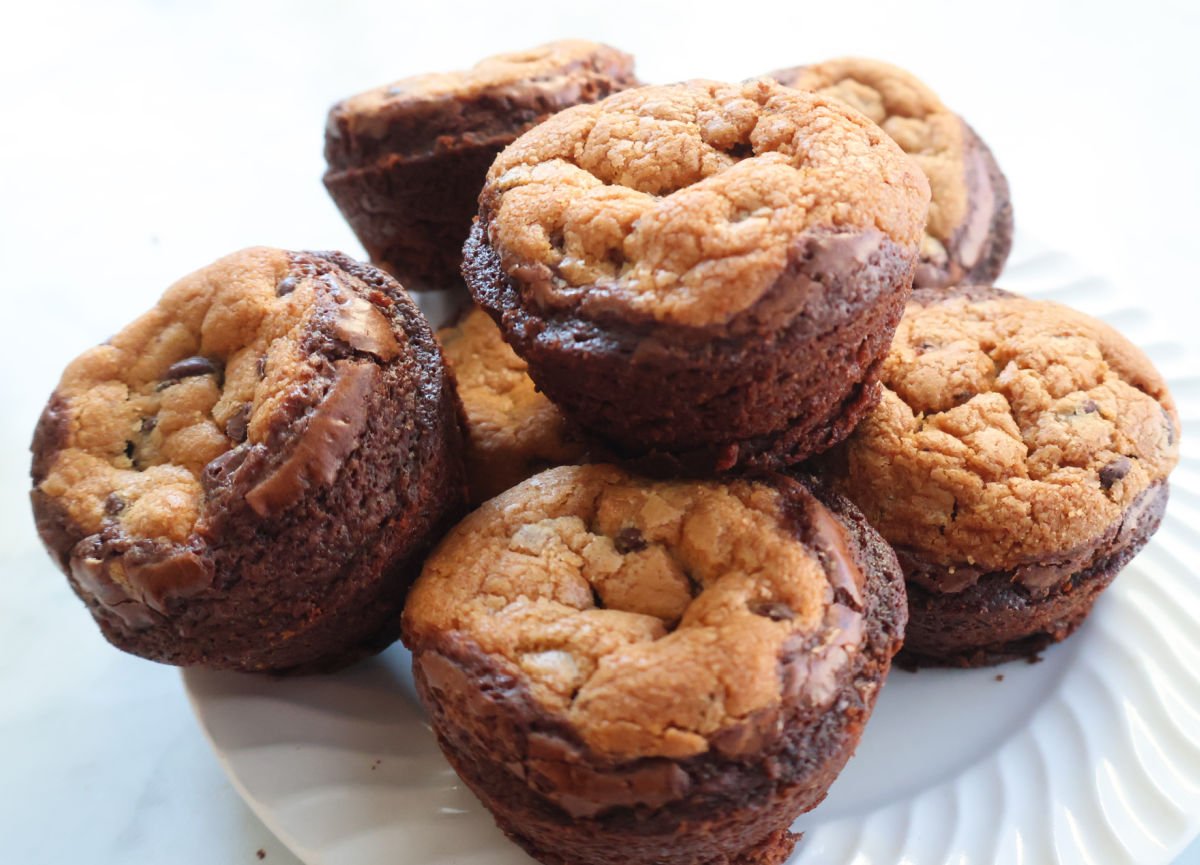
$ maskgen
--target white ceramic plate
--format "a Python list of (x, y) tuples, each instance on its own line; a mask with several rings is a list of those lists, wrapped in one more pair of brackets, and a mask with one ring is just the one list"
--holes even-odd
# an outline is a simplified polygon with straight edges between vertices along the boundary
[[(1094, 613), (1073, 638), (1044, 652), (1044, 661), (970, 671), (892, 672), (860, 747), (822, 805), (796, 822), (805, 835), (790, 862), (806, 865), (1049, 865), (1167, 865), (1200, 829), (1200, 582), (1194, 574), (1200, 558), (1200, 461), (1185, 432), (1183, 463), (1172, 477), (1171, 503), (1159, 534), (1098, 601)], [(412, 688), (409, 653), (398, 645), (379, 657), (332, 676), (286, 679), (189, 671), (183, 676), (194, 710), (231, 780), (260, 818), (308, 865), (528, 865), (532, 860), (506, 840), (442, 758)], [(1000, 286), (1070, 304), (1110, 321), (1147, 350), (1170, 381), (1189, 433), (1200, 429), (1200, 365), (1186, 345), (1154, 340), (1153, 314), (1137, 306), (1137, 298), (1089, 275), (1066, 257), (1020, 237)]]

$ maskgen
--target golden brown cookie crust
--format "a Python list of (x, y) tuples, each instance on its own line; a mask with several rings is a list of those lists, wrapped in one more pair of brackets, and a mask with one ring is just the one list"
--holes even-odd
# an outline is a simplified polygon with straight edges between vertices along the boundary
[(963, 120), (947, 108), (930, 88), (906, 70), (881, 61), (854, 57), (846, 57), (772, 73), (772, 77), (786, 85), (842, 101), (860, 111), (880, 126), (920, 167), (928, 179), (931, 191), (926, 231), (921, 250), (923, 257), (943, 261), (947, 258), (945, 245), (967, 219), (969, 208), (965, 160), (967, 139)]
[[(482, 651), (504, 661), (546, 711), (565, 719), (595, 753), (620, 758), (656, 756), (683, 758), (707, 751), (713, 736), (761, 711), (779, 707), (781, 699), (780, 653), (787, 641), (815, 632), (835, 594), (820, 558), (787, 531), (777, 490), (761, 483), (668, 482), (639, 479), (608, 465), (560, 467), (543, 473), (483, 505), (450, 533), (428, 561), (406, 604), (406, 640), (453, 632), (475, 641)], [(762, 605), (774, 605), (788, 615), (762, 615)]]
[(908, 305), (883, 370), (884, 395), (880, 404), (848, 440), (842, 488), (888, 541), (914, 549), (933, 564), (1002, 570), (1046, 560), (1097, 542), (1150, 487), (1162, 483), (1178, 460), (1179, 420), (1166, 384), (1145, 355), (1109, 326), (1067, 307), (994, 290), (918, 291)]
[(609, 46), (584, 40), (559, 40), (521, 51), (501, 54), (486, 58), (467, 70), (417, 75), (375, 88), (345, 100), (334, 108), (331, 123), (339, 117), (349, 124), (348, 130), (360, 134), (369, 134), (372, 127), (384, 128), (391, 117), (428, 102), (459, 99), (470, 100), (488, 96), (503, 97), (506, 90), (517, 86), (524, 92), (542, 90), (557, 97), (563, 87), (569, 85), (572, 73), (585, 66), (609, 66), (632, 69), (632, 57)]
[(290, 394), (318, 381), (319, 371), (310, 365), (300, 342), (316, 314), (333, 314), (339, 334), (354, 346), (388, 361), (400, 351), (386, 317), (367, 301), (349, 292), (337, 292), (335, 301), (317, 278), (285, 277), (293, 263), (288, 252), (253, 247), (228, 256), (174, 283), (155, 307), (105, 343), (84, 353), (68, 366), (55, 393), (64, 403), (67, 420), (66, 438), (38, 489), (61, 506), (84, 534), (99, 532), (106, 518), (116, 518), (128, 537), (184, 542), (194, 529), (204, 503), (200, 475), (206, 465), (242, 441), (265, 442), (270, 432), (270, 422)]
[(922, 236), (930, 189), (919, 168), (871, 121), (841, 103), (760, 80), (734, 85), (703, 81), (625, 91), (597, 103), (563, 111), (519, 138), (495, 160), (480, 200), (490, 239), (508, 273), (520, 273), (537, 303), (548, 309), (579, 307), (595, 316), (611, 310), (661, 322), (698, 326), (724, 323), (762, 297), (784, 272), (791, 244), (802, 231), (822, 227), (875, 229), (914, 252)]
[(441, 329), (437, 335), (447, 361), (454, 371), (467, 422), (468, 440), (467, 467), (473, 502), (481, 502), (512, 487), (546, 467), (578, 462), (587, 450), (556, 405), (538, 390), (527, 373), (527, 364), (508, 346), (492, 319), (482, 309), (474, 308), (455, 326)]

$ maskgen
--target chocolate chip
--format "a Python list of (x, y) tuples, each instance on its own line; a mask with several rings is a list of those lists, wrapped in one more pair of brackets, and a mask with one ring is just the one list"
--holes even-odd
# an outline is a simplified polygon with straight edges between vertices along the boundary
[(282, 297), (291, 294), (297, 287), (297, 280), (292, 276), (288, 276), (278, 282), (276, 288), (276, 293), (277, 297)]
[(135, 443), (132, 441), (126, 441), (124, 451), (126, 457), (131, 460), (134, 458), (135, 450)]
[(116, 515), (121, 513), (126, 507), (126, 502), (121, 496), (114, 492), (109, 494), (105, 500), (105, 513), (109, 515)]
[(259, 357), (256, 363), (256, 370), (257, 376), (260, 380), (265, 377), (267, 359), (265, 355)]
[(171, 365), (167, 370), (162, 380), (165, 385), (185, 378), (206, 375), (215, 375), (219, 377), (223, 366), (218, 362), (202, 356), (193, 356), (181, 360)]
[(229, 482), (230, 478), (234, 472), (247, 458), (251, 449), (247, 447), (237, 447), (224, 453), (210, 461), (201, 472), (201, 485), (207, 494), (211, 494)]
[(1115, 483), (1125, 477), (1128, 473), (1131, 467), (1131, 462), (1127, 457), (1121, 456), (1111, 462), (1099, 470), (1099, 478), (1101, 487), (1106, 490), (1111, 488)]
[(749, 609), (753, 614), (766, 617), (774, 621), (789, 621), (795, 618), (795, 612), (785, 604), (777, 602), (761, 602), (750, 605)]
[(1095, 413), (1099, 411), (1099, 405), (1093, 400), (1090, 399), (1082, 404), (1081, 408), (1082, 412), (1086, 414)]
[(247, 436), (247, 426), (250, 414), (251, 405), (245, 402), (225, 424), (225, 435), (238, 444), (245, 441)]
[(617, 534), (614, 540), (614, 545), (618, 552), (622, 554), (644, 550), (648, 545), (642, 533), (636, 527), (627, 527), (620, 530)]
[(140, 430), (143, 434), (148, 434), (153, 431), (157, 424), (157, 418), (152, 416), (141, 419)]
[(844, 587), (840, 586), (834, 589), (834, 602), (850, 609), (861, 612), (863, 607), (860, 602)]

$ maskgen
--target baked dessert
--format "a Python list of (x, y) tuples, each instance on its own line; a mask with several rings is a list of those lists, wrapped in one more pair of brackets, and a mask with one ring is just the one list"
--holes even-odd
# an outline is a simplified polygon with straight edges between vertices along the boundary
[(772, 76), (787, 86), (813, 91), (853, 106), (879, 124), (919, 165), (929, 180), (932, 196), (914, 285), (918, 287), (992, 283), (1001, 272), (1012, 246), (1013, 218), (1008, 184), (989, 148), (963, 119), (948, 109), (931, 89), (907, 71), (880, 61), (861, 58), (843, 58), (774, 72)]
[(774, 475), (755, 481), (651, 481), (603, 464), (549, 469), (488, 502), (453, 529), (426, 563), (404, 613), (404, 640), (412, 651), (416, 685), (445, 756), (507, 834), (538, 860), (556, 865), (692, 865), (783, 862), (796, 841), (788, 829), (797, 815), (817, 804), (854, 749), (903, 634), (905, 609), (902, 580), (894, 555), (848, 501), (813, 484)]
[(454, 372), (465, 415), (467, 436), (466, 465), (471, 504), (478, 504), (510, 488), (546, 468), (583, 461), (588, 451), (585, 439), (546, 396), (538, 391), (527, 373), (526, 364), (508, 347), (490, 316), (474, 307), (456, 325), (438, 330), (438, 338), (447, 361)]
[(34, 439), (32, 505), (41, 538), (112, 644), (134, 654), (165, 663), (256, 671), (333, 666), (383, 648), (397, 637), (400, 605), (425, 551), (462, 512), (465, 494), (456, 398), (430, 327), (392, 277), (340, 254), (253, 248), (226, 257), (174, 283), (152, 310), (69, 365), (39, 420)]
[(1098, 595), (1157, 529), (1168, 497), (1168, 475), (1178, 459), (1179, 420), (1168, 389), (1147, 358), (1109, 326), (1058, 304), (1027, 299), (998, 289), (974, 287), (960, 290), (925, 289), (914, 292), (883, 370), (884, 397), (832, 461), (836, 486), (853, 500), (897, 551), (908, 581), (910, 620), (904, 656), (915, 663), (979, 665), (1032, 654), (1071, 633), (1086, 617)]
[(326, 129), (326, 187), (375, 263), (397, 276), (408, 289), (439, 289), (460, 284), (461, 247), (477, 208), (477, 197), (487, 171), (497, 153), (522, 133), (553, 113), (579, 103), (590, 102), (636, 84), (631, 57), (605, 45), (569, 39), (486, 59), (467, 71), (414, 76), (344, 100), (331, 108)]
[(916, 165), (873, 123), (840, 103), (761, 80), (734, 85), (702, 81), (632, 90), (562, 112), (524, 135), (497, 157), (481, 194), (479, 215), (464, 249), (464, 274), (475, 301), (492, 315), (540, 388), (573, 419), (627, 458), (659, 451), (695, 472), (785, 465), (824, 449), (844, 437), (877, 399), (876, 376), (909, 290), (930, 192)]

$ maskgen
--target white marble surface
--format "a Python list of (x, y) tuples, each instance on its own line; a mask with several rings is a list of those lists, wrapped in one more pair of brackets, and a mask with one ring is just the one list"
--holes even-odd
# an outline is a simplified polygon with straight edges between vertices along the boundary
[[(1162, 338), (1192, 339), (1200, 305), (1193, 266), (1200, 171), (1197, 166), (1200, 8), (1190, 2), (1074, 4), (1017, 0), (987, 5), (943, 2), (777, 3), (590, 3), (222, 2), (203, 4), (118, 0), (104, 3), (5, 3), (0, 75), (5, 134), (0, 139), (0, 256), (5, 314), (0, 360), (0, 563), (5, 590), (0, 617), (0, 863), (210, 864), (296, 861), (239, 802), (191, 720), (177, 673), (109, 650), (36, 543), (27, 509), (27, 445), (36, 415), (64, 363), (148, 306), (169, 281), (227, 251), (254, 243), (361, 251), (320, 186), (322, 121), (327, 105), (342, 95), (409, 73), (462, 66), (486, 54), (572, 34), (605, 40), (636, 53), (645, 79), (736, 78), (809, 59), (851, 52), (890, 58), (919, 72), (982, 133), (1007, 169), (1021, 226), (1114, 279), (1131, 297), (1167, 311)], [(1200, 846), (1194, 846), (1177, 865), (1200, 865)]]

